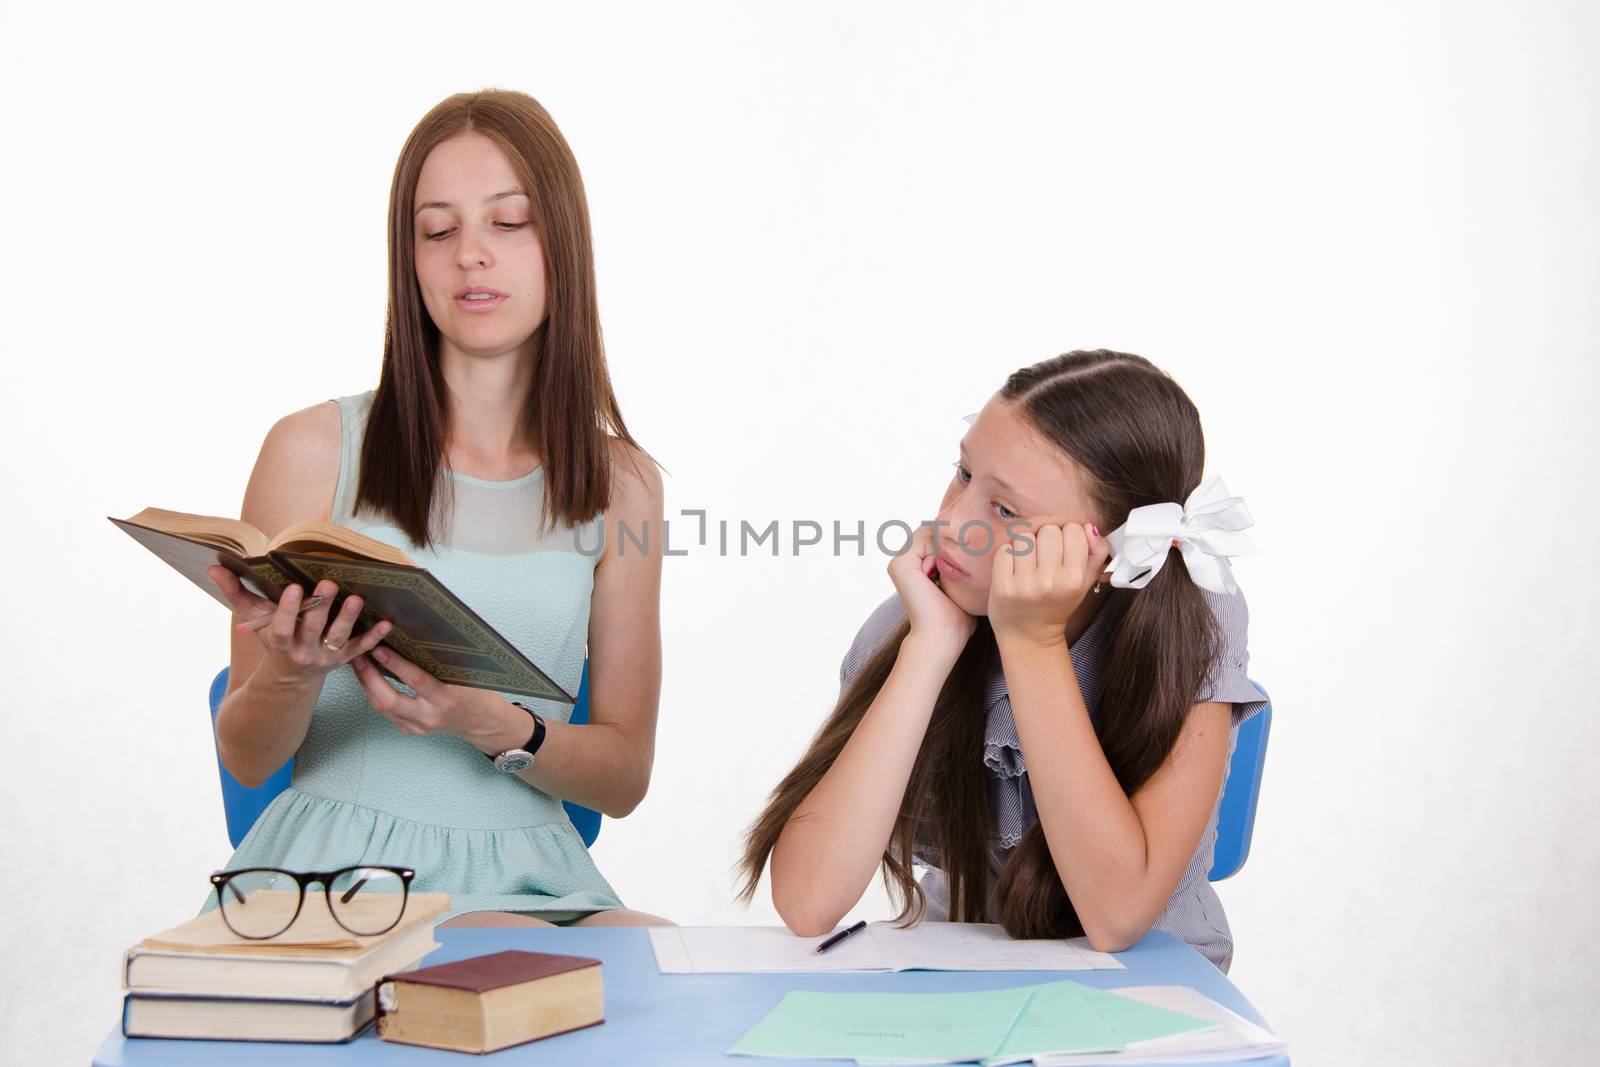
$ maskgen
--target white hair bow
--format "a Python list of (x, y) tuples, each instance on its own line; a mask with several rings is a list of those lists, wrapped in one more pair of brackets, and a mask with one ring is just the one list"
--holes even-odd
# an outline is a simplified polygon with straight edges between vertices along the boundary
[(1110, 585), (1121, 588), (1143, 589), (1163, 567), (1171, 547), (1179, 547), (1190, 576), (1197, 585), (1214, 593), (1229, 595), (1239, 592), (1228, 559), (1254, 551), (1254, 544), (1242, 531), (1253, 525), (1253, 518), (1242, 498), (1229, 496), (1221, 477), (1212, 477), (1194, 490), (1182, 507), (1173, 501), (1133, 508), (1124, 525), (1106, 536), (1113, 551)]

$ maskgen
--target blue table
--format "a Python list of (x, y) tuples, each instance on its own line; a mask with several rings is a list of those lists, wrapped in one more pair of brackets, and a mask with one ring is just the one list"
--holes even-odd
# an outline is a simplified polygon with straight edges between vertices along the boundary
[[(644, 928), (449, 928), (436, 931), (441, 945), (425, 962), (442, 963), (510, 948), (588, 956), (602, 960), (606, 999), (605, 1024), (494, 1053), (491, 1062), (502, 1067), (518, 1065), (708, 1064), (753, 1065), (761, 1062), (836, 1067), (847, 1061), (763, 1061), (725, 1056), (722, 1052), (791, 990), (925, 992), (978, 990), (1031, 984), (1063, 977), (1104, 988), (1157, 984), (1188, 984), (1251, 1020), (1266, 1024), (1245, 997), (1203, 957), (1170, 933), (1154, 930), (1129, 951), (1118, 954), (1127, 970), (1056, 972), (930, 972), (751, 975), (660, 975)], [(115, 1028), (94, 1057), (96, 1067), (258, 1067), (395, 1064), (458, 1065), (474, 1062), (464, 1054), (381, 1042), (370, 1028), (350, 1043), (333, 1045), (124, 1039)], [(1250, 1067), (1286, 1067), (1288, 1059), (1253, 1060)]]

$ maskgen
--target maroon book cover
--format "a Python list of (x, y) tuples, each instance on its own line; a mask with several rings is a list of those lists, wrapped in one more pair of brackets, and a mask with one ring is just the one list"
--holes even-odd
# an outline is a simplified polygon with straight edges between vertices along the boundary
[(481, 993), (495, 989), (599, 965), (601, 961), (590, 958), (512, 950), (507, 950), (491, 954), (384, 976), (379, 982), (394, 981), (454, 988)]

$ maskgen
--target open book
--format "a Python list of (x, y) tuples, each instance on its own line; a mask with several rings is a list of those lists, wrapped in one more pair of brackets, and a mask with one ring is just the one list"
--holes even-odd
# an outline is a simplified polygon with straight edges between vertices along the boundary
[(892, 922), (874, 922), (821, 955), (815, 949), (824, 938), (800, 938), (783, 927), (721, 926), (695, 927), (651, 927), (648, 934), (661, 974), (938, 970), (1011, 971), (1125, 969), (1113, 955), (1093, 950), (1086, 938), (1013, 940), (996, 924), (925, 922), (903, 929)]
[(359, 595), (364, 603), (351, 635), (361, 634), (384, 619), (394, 626), (383, 643), (439, 680), (451, 684), (519, 694), (570, 704), (577, 701), (424, 568), (418, 567), (400, 549), (327, 521), (299, 523), (270, 539), (250, 523), (239, 520), (147, 508), (126, 520), (108, 519), (230, 610), (227, 599), (205, 571), (216, 563), (235, 573), (247, 589), (276, 604), (285, 587), (299, 583), (307, 595), (325, 578), (340, 587), (330, 612), (337, 611), (349, 594)]

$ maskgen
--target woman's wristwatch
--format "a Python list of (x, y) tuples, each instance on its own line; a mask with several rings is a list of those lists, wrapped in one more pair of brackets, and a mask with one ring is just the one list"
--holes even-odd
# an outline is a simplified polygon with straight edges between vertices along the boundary
[(496, 770), (506, 773), (518, 773), (528, 768), (534, 763), (537, 752), (544, 740), (546, 733), (546, 725), (543, 719), (529, 708), (517, 701), (509, 702), (525, 711), (532, 717), (534, 725), (533, 733), (524, 747), (510, 749), (495, 755), (485, 754), (486, 758), (491, 759)]

